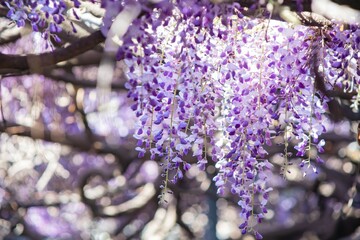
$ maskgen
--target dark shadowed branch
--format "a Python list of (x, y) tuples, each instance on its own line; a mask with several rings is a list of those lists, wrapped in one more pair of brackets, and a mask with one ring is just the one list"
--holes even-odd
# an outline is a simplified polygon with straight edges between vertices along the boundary
[(46, 67), (52, 66), (60, 62), (68, 60), (77, 56), (87, 51), (92, 49), (100, 43), (106, 39), (99, 30), (90, 35), (79, 40), (73, 43), (67, 47), (57, 49), (52, 52), (48, 52), (37, 55), (33, 54), (29, 54), (24, 56), (4, 54), (0, 53), (0, 69), (28, 70), (33, 73), (41, 73), (43, 68)]
[[(53, 81), (58, 82), (70, 83), (74, 85), (79, 87), (90, 88), (94, 88), (97, 86), (97, 82), (89, 80), (81, 79), (76, 78), (73, 74), (67, 73), (61, 73), (54, 71), (44, 73), (44, 76), (48, 78)], [(124, 90), (125, 88), (123, 83), (114, 83), (114, 81), (111, 85), (111, 89), (114, 90)]]

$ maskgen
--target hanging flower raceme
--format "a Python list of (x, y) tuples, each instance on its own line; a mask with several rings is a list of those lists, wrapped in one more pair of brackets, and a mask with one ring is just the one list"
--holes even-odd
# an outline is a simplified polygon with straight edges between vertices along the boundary
[(191, 151), (200, 169), (204, 170), (210, 156), (216, 163), (218, 173), (214, 180), (220, 194), (225, 194), (228, 189), (239, 198), (240, 214), (244, 221), (240, 226), (243, 233), (254, 232), (258, 239), (262, 237), (254, 228), (256, 223), (261, 222), (267, 212), (266, 206), (271, 188), (266, 184), (267, 172), (273, 166), (267, 159), (266, 145), (271, 145), (271, 138), (277, 135), (283, 134), (284, 154), (283, 174), (287, 173), (291, 155), (288, 149), (291, 143), (296, 144), (297, 156), (303, 158), (301, 165), (306, 173), (310, 165), (315, 172), (314, 157), (309, 153), (316, 148), (321, 151), (323, 144), (318, 138), (325, 130), (321, 123), (326, 109), (326, 103), (315, 87), (315, 80), (313, 74), (313, 55), (320, 37), (319, 30), (305, 27), (292, 27), (285, 23), (267, 20), (255, 20), (243, 17), (241, 7), (237, 5), (215, 5), (209, 2), (181, 1), (175, 3), (170, 16), (161, 16), (161, 9), (136, 21), (127, 37), (129, 41), (118, 51), (127, 64), (129, 80), (127, 84), (129, 95), (134, 101), (133, 109), (139, 118), (137, 133), (139, 157), (143, 157), (148, 151), (152, 160), (158, 156), (164, 159), (164, 182), (162, 186), (165, 190), (160, 199), (164, 200), (169, 180), (175, 182), (183, 177), (184, 173), (191, 166), (186, 157)]
[[(62, 23), (67, 22), (71, 27), (73, 32), (77, 31), (72, 21), (66, 20), (69, 15), (73, 16), (75, 20), (80, 20), (76, 9), (80, 7), (80, 1), (76, 0), (67, 1), (61, 0), (47, 0), (35, 1), (13, 0), (7, 1), (1, 0), (0, 4), (8, 9), (7, 17), (16, 23), (19, 28), (25, 26), (26, 22), (30, 24), (34, 32), (41, 32), (44, 39), (47, 40), (46, 47), (51, 46), (51, 39), (57, 42), (62, 42), (58, 35), (62, 30)], [(69, 9), (68, 5), (72, 7)]]
[[(143, 16), (150, 21), (139, 20), (137, 28), (144, 31), (128, 31), (132, 34), (130, 43), (118, 51), (122, 56), (126, 56), (129, 69), (129, 81), (127, 85), (129, 89), (129, 96), (135, 100), (133, 107), (140, 121), (136, 136), (139, 140), (138, 144), (139, 156), (143, 156), (148, 149), (153, 160), (156, 156), (165, 157), (164, 170), (165, 179), (163, 186), (165, 190), (169, 181), (175, 182), (183, 176), (183, 171), (190, 169), (190, 164), (184, 161), (185, 156), (192, 150), (200, 169), (204, 170), (208, 160), (209, 150), (216, 151), (216, 149), (210, 149), (209, 144), (215, 145), (215, 134), (219, 129), (218, 122), (214, 120), (218, 112), (219, 103), (215, 101), (221, 97), (217, 82), (211, 81), (213, 71), (215, 71), (214, 63), (205, 63), (201, 58), (207, 58), (214, 43), (210, 41), (209, 33), (202, 31), (204, 25), (211, 25), (209, 21), (215, 17), (217, 11), (209, 12), (203, 6), (198, 6), (182, 14), (178, 9), (174, 10), (174, 14), (177, 18), (168, 17), (164, 19), (165, 24), (161, 26), (156, 26), (161, 15)], [(143, 32), (140, 37), (134, 36), (136, 32)], [(174, 172), (171, 178), (169, 172)], [(205, 45), (199, 45), (201, 41)], [(215, 65), (219, 66), (219, 60)]]
[(344, 89), (345, 92), (356, 93), (353, 98), (351, 107), (356, 111), (358, 111), (360, 102), (360, 51), (360, 31), (359, 26), (351, 25), (346, 28), (344, 25), (337, 25), (326, 34), (324, 34), (324, 43), (327, 47), (324, 53), (326, 61), (324, 61), (324, 67), (327, 74), (329, 83), (339, 88)]

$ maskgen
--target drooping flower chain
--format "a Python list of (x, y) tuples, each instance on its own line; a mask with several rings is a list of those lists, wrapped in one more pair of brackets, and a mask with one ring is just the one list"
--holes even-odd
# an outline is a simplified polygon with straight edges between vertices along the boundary
[(340, 24), (335, 27), (326, 33), (324, 33), (324, 43), (327, 47), (324, 56), (325, 73), (330, 84), (343, 90), (350, 93), (355, 93), (353, 98), (351, 107), (356, 111), (358, 111), (360, 103), (360, 31), (359, 26), (351, 25), (346, 28), (345, 26)]
[(312, 68), (312, 59), (313, 51), (321, 40), (319, 29), (303, 27), (293, 27), (285, 23), (266, 20), (253, 20), (243, 17), (239, 6), (217, 5), (207, 8), (193, 1), (191, 9), (180, 5), (174, 8), (172, 15), (159, 23), (158, 14), (146, 16), (134, 24), (135, 34), (131, 33), (131, 41), (119, 51), (129, 67), (129, 96), (135, 100), (133, 107), (140, 121), (135, 137), (139, 140), (137, 149), (141, 158), (149, 151), (151, 160), (157, 156), (164, 157), (164, 194), (161, 199), (164, 200), (168, 181), (176, 182), (190, 166), (186, 157), (191, 150), (200, 169), (204, 169), (210, 156), (216, 163), (219, 173), (214, 179), (218, 188), (218, 193), (223, 194), (229, 186), (232, 193), (238, 195), (244, 221), (240, 226), (243, 232), (254, 231), (256, 236), (261, 237), (253, 228), (256, 222), (261, 222), (267, 212), (266, 205), (271, 189), (266, 185), (267, 171), (272, 166), (266, 158), (265, 145), (271, 145), (271, 138), (279, 134), (283, 134), (285, 148), (284, 173), (290, 163), (290, 153), (286, 151), (291, 142), (296, 144), (297, 156), (304, 157), (300, 165), (305, 170), (310, 167), (316, 172), (311, 151), (317, 149), (321, 152), (324, 143), (317, 138), (326, 130), (322, 124), (327, 104), (316, 89)]
[[(33, 31), (37, 32), (41, 32), (44, 39), (49, 40), (52, 38), (57, 42), (62, 42), (58, 35), (62, 30), (62, 22), (68, 21), (72, 28), (72, 32), (76, 32), (73, 22), (66, 19), (70, 16), (68, 12), (69, 8), (67, 5), (70, 1), (74, 7), (71, 9), (71, 13), (78, 21), (79, 18), (76, 12), (75, 8), (79, 8), (80, 4), (80, 0), (73, 0), (69, 1), (61, 0), (43, 0), (35, 1), (13, 0), (7, 1), (1, 0), (0, 3), (3, 6), (8, 8), (9, 10), (7, 14), (7, 17), (16, 23), (18, 27), (25, 27), (26, 22), (30, 23)], [(51, 45), (50, 41), (46, 43)]]

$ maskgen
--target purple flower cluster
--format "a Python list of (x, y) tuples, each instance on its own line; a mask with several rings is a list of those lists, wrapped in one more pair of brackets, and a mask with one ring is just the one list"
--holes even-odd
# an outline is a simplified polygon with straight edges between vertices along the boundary
[[(120, 50), (119, 54), (126, 55), (126, 62), (129, 67), (129, 81), (126, 86), (130, 89), (129, 96), (135, 100), (133, 108), (140, 120), (139, 127), (135, 137), (139, 139), (137, 149), (141, 158), (148, 149), (152, 160), (157, 156), (164, 157), (164, 174), (165, 178), (163, 186), (166, 192), (168, 181), (175, 182), (183, 177), (183, 171), (187, 171), (191, 165), (183, 159), (187, 156), (191, 149), (200, 169), (204, 170), (210, 155), (215, 160), (219, 148), (212, 147), (216, 144), (215, 134), (219, 129), (220, 125), (215, 118), (219, 115), (220, 103), (215, 100), (220, 98), (219, 83), (211, 81), (213, 73), (217, 71), (214, 65), (204, 63), (203, 58), (210, 53), (214, 44), (206, 32), (200, 33), (202, 29), (212, 28), (212, 21), (220, 10), (216, 7), (212, 7), (210, 12), (205, 6), (197, 5), (195, 0), (192, 8), (178, 8), (173, 10), (173, 14), (182, 18), (167, 17), (152, 15), (142, 17), (147, 19), (140, 19), (133, 24), (138, 24), (138, 31), (132, 29), (124, 40), (131, 39), (131, 43)], [(205, 43), (200, 49), (196, 49), (200, 43)], [(232, 11), (229, 6), (227, 11)]]
[[(39, 0), (37, 1), (33, 0), (29, 1), (19, 0), (13, 0), (7, 1), (1, 0), (0, 3), (3, 6), (9, 9), (7, 17), (12, 20), (16, 23), (18, 27), (24, 27), (27, 21), (32, 27), (33, 31), (38, 32), (42, 32), (42, 35), (45, 40), (50, 40), (51, 37), (57, 42), (62, 42), (58, 35), (62, 30), (61, 24), (66, 21), (66, 15), (69, 10), (67, 4), (65, 0)], [(80, 0), (71, 0), (74, 8), (72, 9), (73, 15), (77, 18), (79, 18), (76, 13), (75, 9), (80, 7)], [(72, 22), (70, 22), (74, 32), (77, 32)]]
[(217, 163), (218, 173), (214, 180), (220, 194), (224, 194), (228, 189), (239, 198), (238, 203), (242, 210), (240, 214), (244, 220), (240, 227), (243, 233), (252, 232), (261, 240), (261, 236), (254, 228), (257, 222), (261, 222), (267, 212), (266, 206), (271, 188), (266, 184), (268, 171), (273, 166), (266, 158), (265, 145), (271, 145), (273, 136), (283, 135), (284, 149), (284, 172), (291, 163), (288, 148), (290, 143), (295, 144), (298, 158), (304, 158), (300, 166), (311, 167), (316, 172), (310, 152), (315, 149), (321, 152), (324, 142), (319, 140), (319, 136), (326, 130), (322, 124), (327, 104), (315, 87), (315, 81), (312, 68), (313, 50), (317, 48), (321, 34), (317, 29), (306, 27), (292, 27), (282, 22), (250, 19), (243, 16), (241, 7), (236, 4), (215, 4), (204, 1), (179, 1), (174, 4), (169, 15), (161, 15), (161, 9), (136, 20), (124, 40), (125, 44), (120, 48), (118, 56), (125, 59), (128, 69), (128, 96), (134, 100), (132, 108), (136, 113), (139, 122), (135, 136), (138, 140), (139, 157), (144, 157), (148, 151), (152, 160), (158, 157), (164, 158), (164, 187), (163, 200), (169, 181), (175, 182), (183, 177), (184, 173), (192, 165), (186, 160), (191, 151), (199, 168), (204, 170), (210, 158)]
[(346, 29), (344, 25), (337, 25), (324, 36), (324, 43), (327, 47), (324, 53), (325, 60), (324, 65), (325, 71), (328, 77), (329, 84), (342, 88), (347, 92), (354, 92), (358, 93), (353, 97), (351, 107), (356, 111), (358, 111), (360, 103), (360, 51), (359, 53), (360, 45), (360, 30), (358, 26), (350, 25)]

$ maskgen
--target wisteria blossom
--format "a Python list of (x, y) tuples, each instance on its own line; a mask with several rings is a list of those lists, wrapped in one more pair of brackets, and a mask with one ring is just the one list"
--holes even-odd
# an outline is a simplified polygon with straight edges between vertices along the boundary
[[(286, 175), (295, 164), (305, 175), (318, 172), (317, 165), (323, 161), (318, 154), (324, 151), (325, 142), (320, 136), (327, 131), (325, 124), (327, 117), (329, 99), (325, 91), (336, 89), (353, 93), (351, 107), (358, 112), (360, 101), (360, 31), (358, 26), (347, 26), (334, 22), (325, 27), (300, 25), (271, 19), (272, 12), (260, 12), (256, 19), (246, 16), (247, 10), (256, 9), (261, 2), (253, 1), (255, 5), (246, 9), (236, 2), (219, 2), (205, 0), (145, 1), (101, 1), (101, 6), (107, 9), (102, 28), (109, 29), (116, 16), (128, 4), (141, 5), (141, 12), (120, 41), (116, 57), (125, 64), (126, 86), (137, 120), (134, 137), (137, 141), (138, 157), (148, 160), (160, 159), (163, 171), (162, 192), (159, 197), (160, 203), (167, 203), (172, 192), (168, 186), (180, 180), (190, 168), (195, 166), (204, 172), (210, 161), (215, 163), (217, 174), (213, 179), (219, 196), (229, 192), (236, 196), (242, 222), (238, 223), (242, 234), (251, 233), (258, 239), (263, 239), (256, 226), (261, 223), (268, 211), (267, 206), (272, 187), (268, 182), (268, 173), (273, 167), (269, 160), (267, 151), (274, 143), (276, 137), (283, 150), (282, 157), (281, 175)], [(66, 16), (70, 14), (78, 19), (77, 11), (81, 5), (80, 1), (51, 0), (47, 1), (15, 1), (0, 1), (8, 10), (7, 17), (21, 27), (27, 23), (31, 24), (33, 31), (41, 32), (44, 39), (60, 42), (59, 33), (63, 31)], [(76, 32), (76, 28), (70, 20), (71, 31)], [(290, 144), (294, 145), (295, 153), (290, 150)], [(296, 1), (299, 9), (302, 1)], [(71, 4), (70, 11), (66, 5)]]
[[(353, 49), (358, 49), (358, 37), (339, 38), (337, 46), (327, 46), (326, 41), (326, 34), (334, 35), (336, 30), (324, 31), (316, 27), (297, 26), (264, 18), (255, 20), (242, 15), (242, 8), (235, 3), (231, 5), (213, 5), (209, 3), (192, 3), (193, 8), (188, 8), (179, 2), (172, 11), (172, 15), (165, 18), (155, 11), (153, 15), (147, 15), (134, 23), (124, 45), (119, 50), (119, 58), (124, 58), (128, 68), (128, 96), (134, 100), (133, 108), (139, 119), (139, 123), (137, 133), (139, 156), (143, 157), (149, 151), (151, 160), (160, 157), (164, 159), (164, 191), (161, 199), (165, 201), (168, 181), (176, 182), (190, 166), (186, 159), (189, 153), (197, 159), (197, 167), (204, 169), (209, 160), (217, 162), (218, 174), (214, 179), (220, 195), (229, 188), (238, 197), (244, 222), (240, 225), (243, 233), (254, 231), (257, 237), (261, 238), (254, 228), (256, 222), (261, 222), (267, 212), (266, 205), (271, 187), (266, 184), (267, 172), (273, 165), (268, 161), (265, 146), (271, 146), (273, 137), (283, 135), (284, 157), (283, 175), (289, 171), (288, 166), (295, 163), (289, 161), (291, 154), (288, 150), (289, 142), (295, 142), (296, 155), (301, 160), (299, 166), (306, 176), (309, 171), (317, 173), (316, 163), (323, 161), (311, 153), (315, 151), (322, 152), (324, 143), (318, 136), (327, 131), (323, 123), (327, 109), (327, 98), (316, 86), (316, 74), (325, 74), (327, 89), (336, 84), (335, 75), (340, 76), (338, 63), (345, 64), (341, 59), (358, 57)], [(346, 43), (347, 47), (342, 56), (334, 55), (340, 53), (337, 48)], [(349, 73), (354, 80), (359, 78), (358, 73)], [(345, 87), (357, 86), (358, 82), (353, 81)], [(357, 30), (349, 30), (349, 34), (357, 34)]]
[[(62, 24), (66, 22), (70, 27), (73, 32), (77, 31), (72, 21), (67, 20), (67, 15), (72, 14), (75, 19), (80, 20), (77, 12), (80, 5), (80, 1), (76, 0), (69, 1), (59, 0), (47, 0), (33, 1), (13, 0), (10, 1), (0, 1), (0, 4), (8, 8), (9, 9), (7, 17), (12, 20), (20, 27), (25, 26), (26, 22), (30, 23), (31, 27), (34, 32), (41, 32), (44, 39), (49, 41), (46, 41), (47, 47), (52, 46), (50, 39), (52, 39), (57, 42), (61, 42), (61, 38), (57, 35), (62, 31)], [(67, 12), (67, 4), (72, 4), (71, 13)]]

